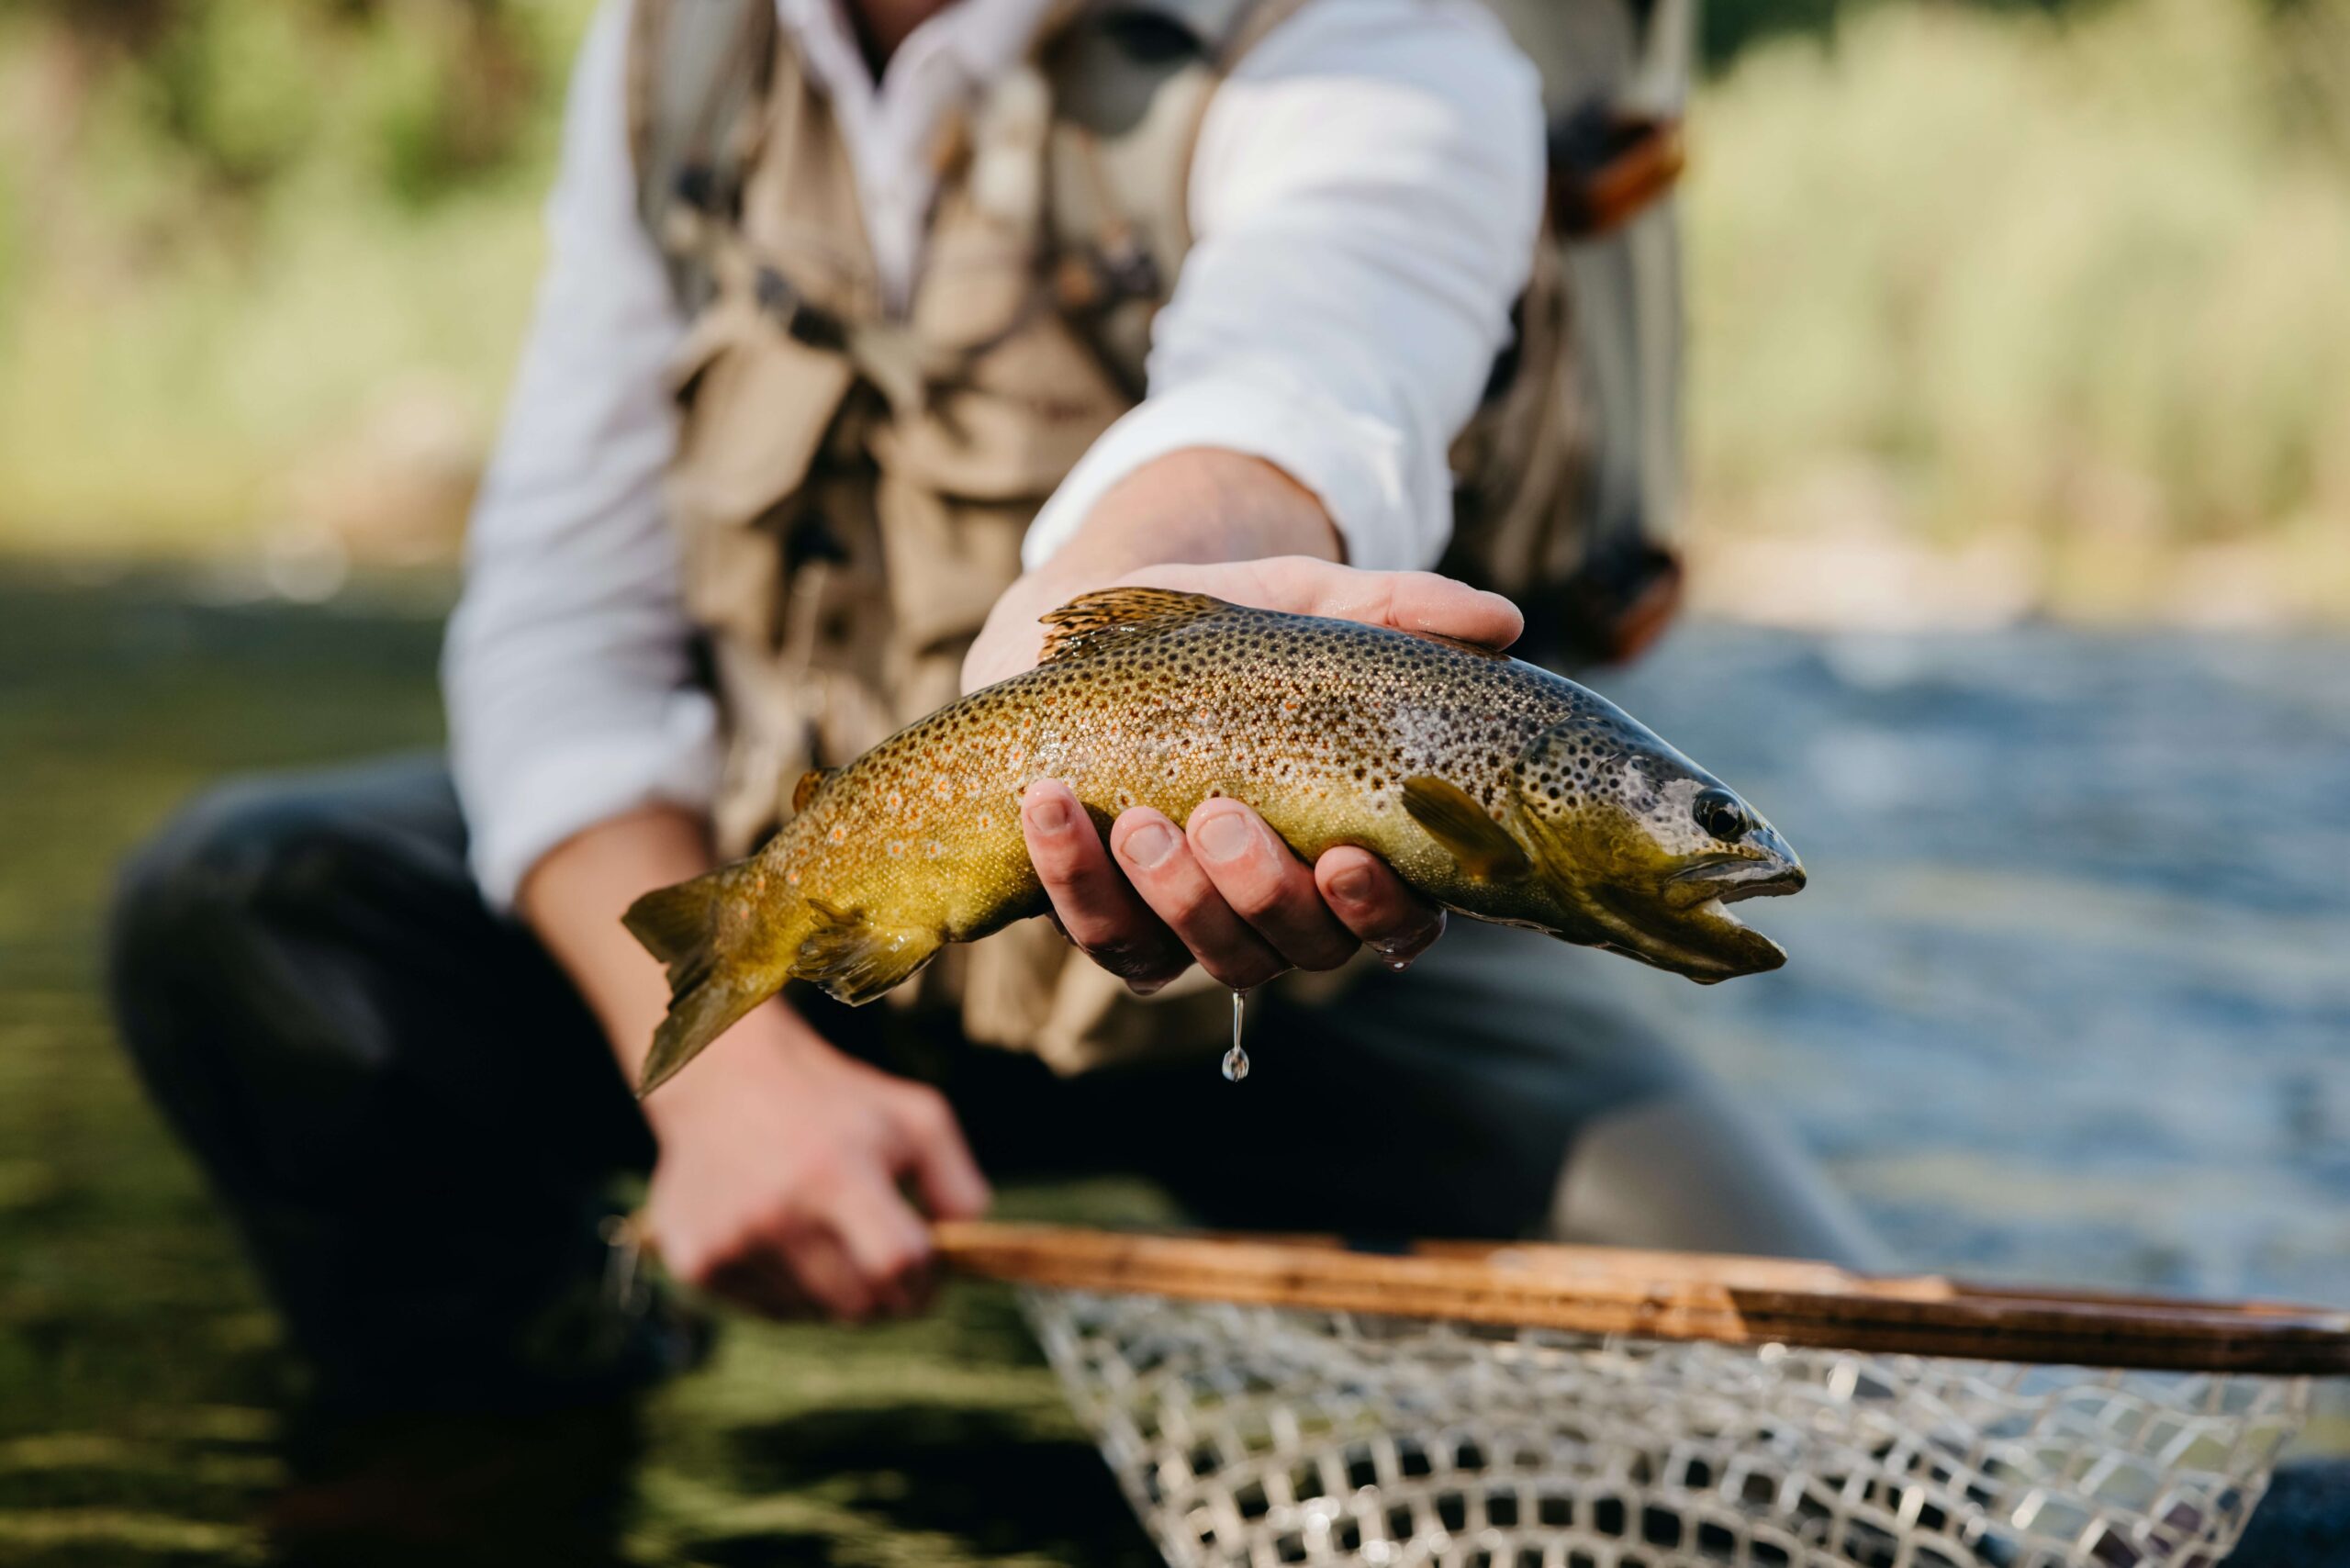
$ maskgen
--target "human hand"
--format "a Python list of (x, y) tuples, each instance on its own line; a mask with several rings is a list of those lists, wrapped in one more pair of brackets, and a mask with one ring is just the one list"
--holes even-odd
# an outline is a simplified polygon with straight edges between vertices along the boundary
[(669, 1271), (700, 1289), (771, 1316), (824, 1316), (843, 1322), (911, 1314), (928, 1301), (932, 1257), (928, 1226), (901, 1187), (910, 1187), (932, 1218), (975, 1218), (987, 1208), (990, 1194), (945, 1099), (926, 1085), (892, 1077), (838, 1051), (778, 1003), (768, 1003), (731, 1029), (691, 1074), (684, 1074), (643, 1102), (660, 1148), (647, 1201), (652, 1239)]
[[(1443, 913), (1411, 890), (1378, 857), (1355, 846), (1337, 846), (1305, 867), (1252, 809), (1228, 797), (1204, 801), (1181, 827), (1148, 806), (1130, 808), (1113, 823), (1106, 845), (1073, 793), (1060, 781), (1044, 779), (1024, 792), (1021, 817), (1028, 849), (1060, 926), (1078, 946), (1139, 992), (1156, 991), (1195, 961), (1222, 985), (1247, 991), (1290, 969), (1336, 969), (1366, 944), (1393, 960), (1409, 962), (1442, 934)], [(1516, 640), (1523, 619), (1506, 599), (1431, 574), (1370, 572), (1303, 556), (1147, 567), (1091, 587), (1148, 586), (1194, 591), (1269, 610), (1345, 618), (1502, 647)], [(1034, 664), (1042, 633), (1016, 636), (992, 618), (967, 668), (967, 682), (1003, 678)], [(998, 611), (1024, 615), (1039, 597), (1048, 610), (1085, 588), (1023, 579)]]

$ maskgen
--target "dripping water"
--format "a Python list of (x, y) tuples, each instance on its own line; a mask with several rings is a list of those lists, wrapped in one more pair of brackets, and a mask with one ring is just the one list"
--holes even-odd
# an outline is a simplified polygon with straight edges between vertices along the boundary
[(1245, 999), (1246, 992), (1236, 990), (1232, 993), (1231, 1047), (1222, 1060), (1222, 1073), (1227, 1081), (1238, 1083), (1248, 1075), (1251, 1068), (1250, 1058), (1242, 1043)]
[[(1392, 972), (1401, 973), (1408, 969), (1419, 955), (1429, 944), (1423, 942), (1414, 948), (1410, 936), (1384, 942), (1373, 942), (1370, 944), (1383, 967)], [(1439, 938), (1446, 929), (1446, 911), (1438, 910), (1437, 915), (1437, 934)]]

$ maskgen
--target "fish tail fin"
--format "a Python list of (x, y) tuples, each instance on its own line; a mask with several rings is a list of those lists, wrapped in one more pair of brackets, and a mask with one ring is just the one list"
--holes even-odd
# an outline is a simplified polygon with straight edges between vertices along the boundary
[(751, 954), (735, 949), (740, 941), (722, 916), (734, 899), (747, 863), (740, 863), (642, 896), (622, 917), (627, 929), (666, 967), (672, 998), (640, 1074), (639, 1097), (657, 1089), (735, 1022), (794, 978), (810, 980), (844, 1003), (861, 1006), (896, 987), (927, 964), (944, 944), (935, 929), (877, 924), (859, 911), (843, 911), (816, 899), (790, 896), (779, 908), (769, 902), (758, 913)]
[(637, 1092), (641, 1098), (666, 1081), (728, 1027), (780, 988), (786, 977), (760, 965), (729, 962), (721, 946), (721, 911), (740, 879), (739, 863), (642, 896), (625, 913), (622, 923), (648, 951), (666, 964), (671, 989), (671, 1002), (641, 1071)]

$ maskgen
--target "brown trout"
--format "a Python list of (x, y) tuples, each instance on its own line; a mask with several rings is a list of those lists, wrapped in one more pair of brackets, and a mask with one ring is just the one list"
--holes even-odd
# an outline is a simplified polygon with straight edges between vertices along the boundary
[(852, 1005), (872, 1001), (914, 974), (947, 942), (972, 942), (1046, 907), (1019, 826), (1019, 796), (1034, 780), (1063, 779), (1103, 829), (1124, 809), (1148, 804), (1181, 824), (1203, 800), (1224, 794), (1248, 803), (1305, 861), (1342, 843), (1377, 852), (1416, 890), (1448, 910), (1623, 954), (1705, 982), (1779, 968), (1785, 954), (1724, 907), (1742, 898), (1796, 892), (1806, 874), (1778, 833), (1730, 790), (1602, 697), (1552, 672), (1487, 650), (1351, 622), (1263, 611), (1187, 592), (1123, 588), (1083, 596), (1042, 619), (1051, 631), (1039, 666), (938, 710), (840, 769), (800, 779), (791, 821), (753, 857), (637, 901), (626, 925), (666, 966), (674, 997), (642, 1075), (644, 1092), (666, 1080), (733, 1021), (796, 977)]

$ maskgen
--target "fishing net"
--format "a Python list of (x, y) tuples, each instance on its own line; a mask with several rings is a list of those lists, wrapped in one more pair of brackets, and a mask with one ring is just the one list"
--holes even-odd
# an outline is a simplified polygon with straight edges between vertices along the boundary
[(2306, 1378), (2063, 1367), (1783, 1346), (1696, 1343), (1029, 1287), (1024, 1307), (1077, 1410), (1169, 1562), (1177, 1565), (1427, 1564), (1454, 1568), (2020, 1568), (2083, 1564), (2155, 1568), (2216, 1564), (2236, 1539), (2308, 1405)]
[(1937, 1277), (1880, 1278), (1800, 1261), (1559, 1247), (1441, 1243), (1368, 1254), (1314, 1238), (1156, 1236), (976, 1222), (937, 1227), (940, 1254), (962, 1272), (1014, 1282), (1050, 1361), (1141, 1518), (1176, 1568), (1342, 1564), (1422, 1568), (2213, 1568), (2235, 1541), (2308, 1408), (2311, 1377), (2350, 1373), (2350, 1314), (2262, 1304), (2217, 1304), (1971, 1286)]

